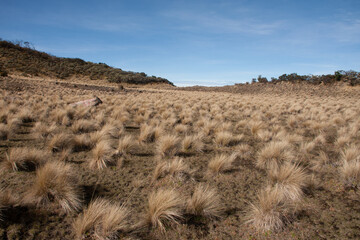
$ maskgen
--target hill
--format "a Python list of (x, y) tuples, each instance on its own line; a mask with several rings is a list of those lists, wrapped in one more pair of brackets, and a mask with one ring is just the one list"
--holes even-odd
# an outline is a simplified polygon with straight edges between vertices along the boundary
[(78, 58), (66, 58), (53, 56), (47, 53), (38, 51), (32, 48), (28, 42), (19, 42), (15, 43), (6, 41), (0, 39), (0, 76), (5, 76), (12, 73), (20, 73), (26, 76), (45, 76), (62, 79), (67, 79), (74, 76), (83, 77), (87, 77), (91, 80), (106, 80), (110, 82), (122, 83), (139, 84), (162, 83), (173, 85), (173, 83), (164, 78), (153, 76), (148, 76), (142, 72), (123, 71), (122, 69), (111, 67), (104, 63), (98, 63), (88, 62)]

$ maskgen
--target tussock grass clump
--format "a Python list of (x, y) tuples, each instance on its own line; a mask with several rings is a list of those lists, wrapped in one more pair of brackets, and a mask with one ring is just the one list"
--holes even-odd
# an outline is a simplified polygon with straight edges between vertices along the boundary
[(182, 158), (177, 157), (169, 161), (163, 161), (158, 163), (154, 171), (153, 180), (154, 181), (164, 177), (168, 175), (182, 179), (190, 176), (190, 172), (189, 168), (184, 162)]
[(0, 123), (0, 140), (7, 140), (10, 134), (9, 128), (6, 124)]
[(71, 170), (71, 167), (61, 162), (48, 162), (43, 166), (36, 171), (36, 176), (35, 181), (33, 185), (27, 192), (23, 200), (25, 204), (33, 204), (37, 207), (51, 208), (54, 207), (61, 207), (62, 210), (67, 213), (80, 210), (82, 203), (80, 197), (79, 191), (78, 182)]
[(339, 170), (345, 186), (348, 187), (356, 187), (360, 186), (360, 159), (357, 160), (349, 161), (347, 161), (345, 160)]
[(204, 145), (203, 140), (201, 135), (187, 135), (189, 136), (185, 136), (181, 143), (181, 152), (186, 153), (202, 152), (204, 147)]
[(272, 184), (276, 185), (279, 189), (284, 195), (286, 199), (290, 199), (293, 201), (301, 201), (303, 194), (303, 190), (307, 184), (307, 177), (308, 177), (303, 168), (296, 165), (290, 164), (284, 164), (279, 169), (275, 168), (269, 170), (269, 176)]
[(230, 155), (225, 154), (221, 154), (216, 156), (209, 162), (208, 167), (209, 172), (213, 174), (219, 174), (219, 173), (231, 170), (233, 163), (236, 159), (238, 155), (238, 153), (234, 153)]
[(217, 132), (215, 135), (214, 141), (217, 146), (221, 147), (225, 146), (229, 146), (235, 144), (241, 140), (243, 136), (242, 135), (238, 136), (232, 136), (234, 135), (230, 132), (224, 131), (220, 131), (222, 132)]
[(217, 122), (212, 120), (204, 119), (203, 121), (202, 132), (204, 135), (205, 136), (210, 136), (214, 134), (215, 132), (215, 130), (218, 124)]
[(137, 146), (137, 142), (135, 140), (131, 135), (128, 135), (121, 138), (118, 143), (117, 154), (124, 155), (126, 156), (128, 154)]
[(16, 117), (12, 118), (9, 120), (7, 125), (11, 133), (12, 132), (17, 132), (19, 128), (22, 124), (22, 120), (20, 118)]
[(81, 119), (76, 121), (72, 124), (71, 128), (74, 133), (85, 133), (92, 132), (98, 130), (99, 127), (97, 123), (94, 121), (83, 119)]
[(158, 141), (156, 147), (156, 151), (159, 156), (164, 157), (171, 157), (178, 153), (180, 149), (180, 140), (177, 136), (171, 135), (163, 135)]
[(77, 135), (74, 137), (73, 144), (73, 151), (77, 152), (89, 150), (94, 147), (94, 143), (91, 140), (90, 136), (87, 134), (80, 134), (82, 135)]
[(247, 216), (247, 223), (253, 225), (257, 230), (262, 232), (269, 231), (276, 231), (281, 230), (284, 226), (286, 222), (286, 218), (288, 210), (286, 204), (284, 200), (284, 196), (281, 189), (274, 187), (276, 188), (267, 188), (261, 191), (258, 195), (258, 200), (256, 204), (250, 203), (250, 210)]
[(146, 220), (147, 225), (153, 228), (157, 228), (164, 232), (166, 231), (165, 226), (173, 224), (178, 224), (181, 219), (183, 219), (183, 208), (184, 206), (183, 201), (180, 196), (175, 190), (171, 189), (172, 190), (164, 189), (160, 189), (151, 193), (148, 200), (148, 209), (147, 213)]
[(256, 166), (263, 169), (273, 168), (277, 168), (284, 162), (293, 160), (293, 156), (289, 149), (289, 145), (287, 143), (283, 142), (279, 142), (275, 141), (277, 142), (271, 142), (266, 145), (265, 146), (258, 154), (256, 162)]
[(42, 122), (37, 122), (33, 128), (32, 129), (32, 133), (35, 138), (41, 139), (46, 138), (53, 135), (57, 128), (56, 124), (54, 123), (51, 125), (50, 126)]
[(18, 112), (17, 116), (22, 122), (23, 123), (27, 123), (35, 121), (35, 118), (33, 114), (30, 110), (23, 108), (25, 109), (21, 109), (19, 113)]
[(60, 134), (55, 134), (51, 139), (48, 145), (52, 152), (58, 152), (69, 149), (72, 149), (74, 144), (74, 135), (65, 133), (58, 133)]
[(101, 134), (110, 138), (114, 138), (114, 139), (118, 138), (123, 134), (125, 130), (123, 125), (118, 123), (107, 123), (109, 124), (105, 124), (100, 131)]
[(253, 136), (256, 136), (259, 131), (264, 128), (265, 128), (265, 124), (261, 121), (252, 121), (249, 123), (249, 127), (251, 132)]
[(319, 156), (311, 161), (311, 169), (315, 171), (320, 171), (327, 163), (328, 165), (329, 160), (329, 156), (324, 151), (320, 151), (319, 154)]
[(154, 127), (150, 125), (144, 124), (142, 124), (140, 128), (140, 134), (138, 138), (138, 141), (141, 143), (145, 143), (154, 142), (155, 140), (155, 134)]
[(345, 149), (341, 152), (341, 159), (344, 161), (348, 162), (358, 159), (356, 158), (360, 158), (360, 148), (353, 144), (352, 145)]
[(20, 148), (11, 148), (6, 156), (5, 160), (1, 163), (1, 169), (5, 170), (6, 169), (10, 169), (14, 171), (23, 170), (32, 170), (41, 165), (45, 163), (49, 156), (49, 153), (45, 151), (32, 148), (24, 147)]
[(274, 133), (268, 130), (264, 130), (262, 129), (257, 132), (257, 137), (261, 140), (265, 142), (267, 142), (271, 140), (272, 140)]
[(179, 124), (175, 126), (174, 129), (177, 133), (182, 134), (188, 132), (189, 128), (187, 125), (183, 124)]
[(19, 203), (19, 199), (17, 195), (16, 197), (13, 192), (12, 192), (8, 189), (0, 188), (0, 221), (2, 221), (2, 210), (7, 208), (10, 206), (11, 206), (15, 205)]
[(130, 212), (122, 205), (117, 204), (104, 199), (96, 199), (89, 204), (88, 208), (83, 211), (76, 219), (73, 224), (73, 228), (75, 235), (77, 239), (86, 239), (90, 237), (93, 239), (119, 239), (119, 233), (127, 231), (129, 226), (128, 219)]
[(209, 218), (220, 218), (224, 210), (222, 206), (221, 200), (215, 189), (211, 188), (207, 185), (199, 184), (201, 185), (197, 185), (191, 197), (187, 202), (187, 206), (186, 209), (188, 213), (198, 216), (201, 216)]
[(101, 169), (105, 168), (110, 165), (114, 165), (116, 164), (116, 160), (113, 155), (114, 155), (114, 150), (111, 146), (111, 142), (107, 140), (103, 140), (96, 144), (95, 148), (92, 151), (93, 156), (90, 161), (89, 164), (90, 168), (97, 169), (101, 170)]

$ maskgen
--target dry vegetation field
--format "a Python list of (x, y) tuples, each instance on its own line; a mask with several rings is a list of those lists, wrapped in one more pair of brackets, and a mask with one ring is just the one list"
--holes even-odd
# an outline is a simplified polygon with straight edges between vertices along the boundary
[[(1, 79), (0, 84), (0, 219), (0, 239), (360, 239), (360, 104), (359, 89), (335, 89), (324, 95), (321, 88), (311, 92), (288, 90), (275, 93), (267, 92), (236, 93), (165, 90), (136, 90), (120, 91), (104, 88), (83, 88), (43, 81), (22, 83), (13, 79)], [(96, 94), (104, 103), (94, 107), (73, 106), (72, 103), (91, 98)]]

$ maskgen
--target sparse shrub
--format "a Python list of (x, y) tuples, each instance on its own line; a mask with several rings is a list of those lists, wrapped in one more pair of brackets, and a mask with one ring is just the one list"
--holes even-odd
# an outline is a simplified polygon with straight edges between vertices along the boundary
[(80, 210), (82, 204), (81, 202), (79, 189), (77, 180), (71, 170), (71, 167), (61, 162), (48, 162), (43, 166), (36, 171), (36, 176), (35, 181), (33, 185), (27, 192), (23, 200), (25, 204), (33, 204), (37, 207), (46, 208), (52, 208), (61, 207), (62, 210), (67, 213)]
[(209, 218), (220, 218), (224, 210), (222, 206), (221, 200), (215, 189), (211, 188), (207, 185), (201, 185), (197, 185), (190, 199), (188, 200), (186, 209), (188, 213), (198, 216), (201, 216)]
[(148, 209), (147, 213), (146, 222), (151, 227), (160, 229), (164, 233), (167, 225), (174, 224), (178, 224), (181, 219), (183, 219), (183, 208), (184, 206), (183, 201), (179, 195), (175, 190), (160, 189), (156, 191), (151, 193), (149, 197), (148, 204)]

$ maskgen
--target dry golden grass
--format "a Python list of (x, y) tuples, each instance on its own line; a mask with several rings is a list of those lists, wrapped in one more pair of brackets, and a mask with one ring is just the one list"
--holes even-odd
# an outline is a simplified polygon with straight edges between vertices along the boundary
[(11, 206), (17, 206), (19, 203), (19, 197), (17, 196), (12, 192), (8, 189), (0, 188), (0, 222), (3, 220), (2, 215), (2, 210), (3, 210)]
[(74, 137), (73, 144), (73, 151), (77, 152), (90, 150), (92, 148), (95, 146), (95, 143), (93, 142), (88, 134), (80, 134), (82, 135), (77, 135)]
[(284, 195), (285, 199), (290, 199), (290, 200), (299, 202), (302, 198), (303, 194), (303, 190), (306, 186), (308, 177), (303, 168), (296, 165), (290, 164), (283, 164), (279, 169), (275, 168), (269, 170), (269, 177), (273, 185), (275, 185)]
[(265, 124), (261, 121), (252, 121), (249, 123), (249, 127), (251, 132), (253, 136), (256, 136), (259, 131), (265, 127)]
[(293, 159), (293, 155), (289, 149), (289, 145), (285, 142), (273, 142), (275, 141), (268, 143), (263, 149), (262, 148), (258, 154), (256, 161), (256, 166), (259, 168), (266, 169), (271, 168), (269, 169), (277, 168), (284, 162), (290, 161)]
[(28, 189), (23, 201), (26, 204), (33, 204), (37, 207), (45, 208), (60, 207), (64, 212), (68, 213), (74, 211), (78, 211), (81, 209), (82, 203), (80, 196), (79, 188), (75, 177), (70, 166), (65, 164), (61, 162), (48, 162), (43, 166), (36, 171), (36, 176), (35, 181), (32, 187)]
[(19, 113), (18, 112), (17, 116), (22, 122), (23, 123), (27, 123), (35, 121), (35, 118), (33, 113), (29, 110), (25, 108), (24, 108), (22, 109), (21, 109)]
[(344, 160), (342, 165), (341, 165), (339, 169), (343, 182), (346, 187), (355, 187), (360, 186), (360, 157), (358, 157), (358, 159), (350, 161), (348, 161)]
[(240, 141), (243, 137), (242, 135), (236, 136), (235, 136), (230, 132), (224, 131), (220, 131), (222, 132), (217, 132), (215, 135), (214, 141), (217, 146), (220, 147), (228, 146), (233, 145)]
[(121, 155), (125, 155), (125, 156), (129, 154), (132, 150), (134, 150), (137, 145), (137, 143), (134, 138), (130, 135), (127, 135), (119, 139), (117, 150), (117, 153)]
[(224, 154), (217, 155), (209, 162), (208, 167), (208, 169), (211, 174), (218, 174), (227, 171), (231, 170), (233, 166), (233, 163), (236, 159), (238, 155), (238, 153), (234, 153), (230, 155)]
[(198, 216), (203, 216), (209, 218), (220, 218), (224, 210), (221, 200), (215, 189), (212, 188), (207, 185), (200, 184), (196, 186), (191, 198), (187, 201), (187, 205), (186, 209), (188, 213)]
[(115, 203), (109, 201), (104, 199), (96, 199), (90, 203), (88, 207), (77, 217), (72, 226), (77, 239), (85, 239), (89, 238), (94, 239), (119, 239), (119, 233), (127, 231), (129, 226), (128, 219), (130, 212), (122, 205)]
[(181, 219), (183, 219), (183, 215), (184, 201), (180, 196), (175, 190), (163, 189), (159, 189), (159, 190), (152, 192), (149, 197), (148, 204), (148, 209), (146, 219), (146, 223), (151, 227), (160, 229), (163, 232), (165, 232), (167, 226), (173, 224), (178, 224)]
[(189, 128), (187, 125), (183, 124), (179, 124), (174, 127), (175, 132), (179, 134), (183, 134), (188, 132)]
[(159, 156), (168, 158), (173, 156), (180, 151), (180, 140), (177, 136), (171, 135), (165, 135), (161, 137), (160, 138), (156, 145), (156, 152)]
[(153, 177), (153, 181), (166, 177), (168, 175), (175, 177), (179, 179), (184, 179), (190, 176), (190, 171), (189, 167), (185, 164), (182, 158), (176, 157), (175, 158), (169, 161), (162, 161), (158, 163), (154, 171)]
[(254, 226), (257, 230), (261, 232), (270, 231), (277, 231), (282, 229), (285, 225), (286, 217), (287, 207), (283, 199), (283, 194), (280, 189), (275, 187), (276, 188), (267, 188), (261, 191), (258, 195), (258, 201), (254, 204), (250, 203), (250, 209), (246, 218), (248, 223)]
[(10, 169), (14, 171), (23, 170), (32, 170), (44, 164), (50, 155), (49, 152), (32, 148), (22, 147), (24, 148), (11, 148), (7, 154), (6, 152), (6, 156), (5, 161), (1, 162), (1, 169), (4, 170), (10, 170)]
[(7, 140), (10, 134), (9, 128), (6, 124), (0, 123), (0, 140)]
[(96, 145), (92, 152), (93, 157), (90, 159), (89, 164), (90, 168), (94, 169), (98, 169), (100, 170), (110, 165), (116, 165), (116, 159), (114, 156), (115, 151), (114, 150), (111, 146), (111, 142), (107, 140), (103, 140), (96, 144)]
[(53, 135), (57, 129), (57, 127), (55, 123), (48, 125), (42, 122), (37, 122), (33, 128), (32, 131), (33, 137), (41, 139), (46, 138)]
[(352, 145), (348, 147), (341, 152), (341, 159), (344, 161), (349, 162), (355, 160), (360, 157), (360, 148), (353, 144)]
[(97, 123), (93, 121), (85, 119), (81, 119), (74, 122), (71, 127), (72, 131), (77, 134), (80, 133), (86, 133), (95, 131), (99, 129), (99, 127)]
[(202, 152), (204, 148), (204, 145), (203, 140), (201, 135), (189, 135), (184, 137), (181, 143), (181, 152), (186, 153), (191, 153)]
[[(90, 205), (78, 217), (73, 213), (66, 216), (54, 210), (49, 217), (33, 218), (19, 224), (15, 221), (3, 222), (0, 230), (12, 238), (10, 233), (18, 231), (16, 238), (31, 236), (31, 232), (40, 232), (43, 238), (54, 236), (64, 239), (75, 237), (81, 239), (116, 239), (129, 238), (184, 239), (227, 238), (229, 233), (240, 231), (238, 238), (290, 238), (294, 236), (309, 239), (315, 238), (319, 230), (325, 237), (344, 239), (348, 231), (355, 236), (357, 232), (349, 228), (355, 224), (356, 213), (346, 210), (347, 205), (343, 198), (355, 198), (360, 185), (360, 164), (358, 147), (360, 143), (360, 113), (357, 107), (359, 100), (348, 97), (331, 96), (331, 92), (324, 91), (324, 97), (311, 90), (311, 95), (304, 95), (302, 91), (276, 94), (277, 87), (298, 88), (287, 83), (263, 85), (257, 89), (251, 84), (250, 93), (243, 94), (208, 92), (196, 92), (158, 89), (148, 91), (139, 85), (122, 92), (95, 89), (72, 88), (72, 83), (60, 91), (54, 88), (50, 93), (40, 88), (41, 93), (21, 91), (15, 93), (0, 89), (0, 149), (2, 153), (19, 146), (38, 147), (49, 146), (51, 150), (59, 153), (50, 153), (48, 161), (64, 161), (80, 177), (79, 181), (63, 180), (60, 173), (42, 174), (42, 180), (33, 173), (4, 171), (0, 187), (9, 186), (14, 197), (17, 190), (25, 200), (17, 200), (15, 207), (2, 202), (0, 193), (0, 206), (9, 207), (2, 217), (23, 219), (33, 213), (47, 213), (33, 208), (37, 206), (52, 210), (69, 209), (64, 211), (70, 212), (82, 208), (70, 202), (72, 186), (79, 200), (83, 196)], [(332, 206), (335, 198), (338, 210), (329, 215), (330, 221), (343, 227), (342, 231), (334, 231), (321, 224), (308, 228), (318, 216), (318, 211), (303, 211), (300, 219), (294, 218), (298, 207), (302, 207), (304, 202), (313, 204), (315, 209), (327, 204)], [(245, 204), (240, 199), (254, 199), (258, 190), (262, 188), (259, 183), (269, 184), (269, 188), (260, 192), (250, 207), (247, 220), (252, 226), (245, 225), (234, 209), (244, 210)], [(95, 107), (68, 106), (72, 103), (91, 98), (95, 93), (104, 103)], [(106, 196), (109, 200), (128, 198), (132, 216), (118, 203), (99, 199), (94, 201), (88, 200)], [(22, 121), (30, 112), (38, 122), (33, 124), (27, 124)], [(146, 216), (141, 215), (144, 199), (150, 192)], [(73, 234), (66, 230), (71, 220), (75, 220)], [(157, 191), (159, 186), (179, 189)], [(79, 194), (77, 183), (84, 187), (84, 194)], [(59, 220), (57, 229), (46, 227)], [(10, 131), (1, 141), (1, 130)], [(175, 230), (166, 227), (182, 222)], [(7, 169), (13, 169), (15, 163), (7, 162)], [(219, 218), (224, 212), (230, 216), (226, 219)], [(309, 196), (304, 193), (311, 188), (310, 184), (314, 185)], [(234, 90), (241, 90), (242, 86), (234, 86)], [(166, 235), (162, 235), (156, 230), (166, 231)], [(254, 88), (261, 91), (251, 95)], [(284, 233), (273, 233), (284, 228)], [(265, 236), (257, 232), (268, 231)], [(292, 227), (292, 221), (300, 222)], [(124, 167), (119, 167), (124, 158)], [(2, 164), (6, 161), (3, 153)], [(53, 172), (62, 170), (57, 167)], [(18, 164), (16, 168), (25, 168)], [(21, 186), (27, 189), (16, 189)]]
[(55, 134), (51, 139), (48, 144), (50, 150), (54, 152), (58, 152), (69, 149), (72, 149), (74, 144), (74, 135), (65, 133), (58, 133), (60, 134)]
[(141, 143), (145, 143), (154, 142), (155, 140), (155, 134), (154, 127), (150, 125), (144, 124), (142, 124), (140, 128), (140, 134), (138, 138), (138, 141)]

